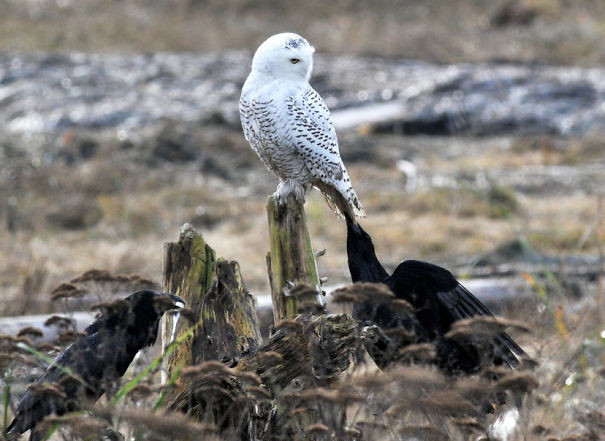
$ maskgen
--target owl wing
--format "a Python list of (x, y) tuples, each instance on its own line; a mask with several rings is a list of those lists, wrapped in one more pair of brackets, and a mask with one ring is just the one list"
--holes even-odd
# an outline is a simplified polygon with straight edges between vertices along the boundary
[(314, 178), (326, 184), (334, 184), (342, 179), (346, 171), (340, 157), (338, 143), (335, 130), (331, 118), (330, 113), (322, 98), (314, 89), (309, 86), (298, 94), (291, 96), (286, 100), (287, 114), (287, 131), (296, 152), (303, 160)]
[(272, 116), (274, 104), (272, 99), (266, 102), (244, 100), (242, 96), (239, 105), (240, 117), (245, 138), (250, 144), (252, 148), (257, 154), (263, 163), (268, 169), (272, 169), (271, 165), (267, 161), (264, 153), (265, 145), (267, 145), (267, 137), (275, 136), (276, 131), (274, 122)]

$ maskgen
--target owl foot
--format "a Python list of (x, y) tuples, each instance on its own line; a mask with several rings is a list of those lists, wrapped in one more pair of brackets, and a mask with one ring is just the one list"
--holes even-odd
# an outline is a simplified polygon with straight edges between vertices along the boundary
[(290, 194), (294, 195), (296, 201), (301, 204), (304, 204), (305, 200), (306, 187), (302, 185), (296, 181), (292, 179), (287, 179), (280, 182), (274, 195), (276, 197), (279, 204), (284, 205), (286, 202), (287, 198)]

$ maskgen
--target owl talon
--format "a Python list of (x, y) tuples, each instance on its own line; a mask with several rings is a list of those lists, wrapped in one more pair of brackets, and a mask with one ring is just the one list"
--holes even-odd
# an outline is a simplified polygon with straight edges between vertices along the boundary
[(306, 191), (305, 187), (296, 181), (292, 179), (287, 179), (280, 182), (274, 195), (277, 199), (278, 203), (285, 206), (287, 198), (291, 194), (293, 194), (297, 203), (301, 204), (305, 204), (305, 195)]

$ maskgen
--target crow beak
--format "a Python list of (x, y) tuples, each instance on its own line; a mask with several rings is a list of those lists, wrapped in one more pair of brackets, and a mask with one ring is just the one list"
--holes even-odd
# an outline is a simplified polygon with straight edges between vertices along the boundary
[(185, 304), (185, 300), (180, 297), (173, 294), (166, 293), (162, 293), (172, 299), (174, 302), (176, 307), (180, 309), (184, 308)]
[(169, 299), (173, 302), (173, 306), (168, 309), (180, 309), (184, 308), (185, 304), (185, 301), (180, 297), (173, 294), (167, 293), (158, 293), (158, 296), (163, 299)]

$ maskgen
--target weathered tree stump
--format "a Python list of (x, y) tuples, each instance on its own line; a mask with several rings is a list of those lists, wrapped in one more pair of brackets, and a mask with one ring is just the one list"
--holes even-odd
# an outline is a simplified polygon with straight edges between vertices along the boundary
[(200, 313), (201, 321), (200, 334), (206, 338), (196, 339), (192, 348), (194, 356), (194, 364), (209, 360), (238, 359), (244, 354), (255, 352), (262, 341), (256, 315), (255, 300), (246, 289), (237, 262), (218, 259), (215, 264), (213, 281), (210, 290), (203, 296)]
[[(279, 204), (275, 196), (270, 196), (267, 205), (267, 210), (269, 226), (270, 250), (266, 257), (275, 323), (284, 318), (293, 318), (299, 315), (302, 303), (315, 303), (323, 306), (323, 301), (317, 267), (316, 256), (312, 248), (309, 234), (306, 223), (306, 216), (302, 204), (296, 201), (294, 195), (288, 195), (285, 204)], [(289, 294), (292, 287), (301, 283), (307, 284), (314, 287), (317, 293), (311, 298), (297, 298)]]
[[(254, 300), (245, 287), (237, 263), (216, 259), (214, 250), (206, 244), (201, 234), (193, 229), (189, 224), (185, 224), (181, 229), (178, 243), (166, 243), (165, 251), (163, 290), (178, 295), (184, 299), (187, 307), (193, 312), (193, 324), (181, 318), (176, 329), (176, 338), (192, 325), (196, 326), (194, 332), (177, 348), (171, 354), (165, 364), (168, 377), (177, 369), (209, 360), (221, 360), (225, 358), (238, 358), (244, 352), (256, 349), (261, 339), (256, 317)], [(162, 342), (164, 347), (168, 344), (173, 332), (174, 318), (170, 317), (165, 322), (162, 331)]]

